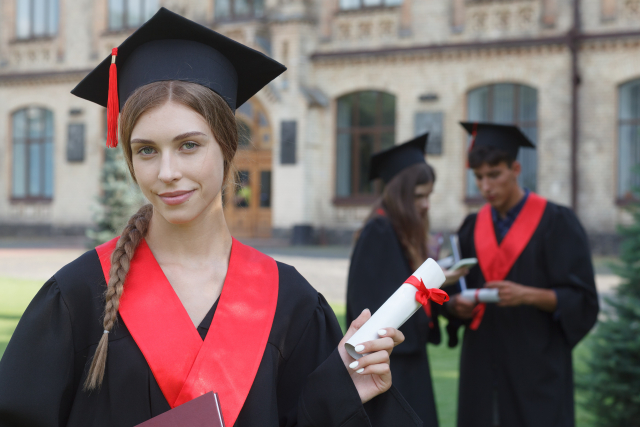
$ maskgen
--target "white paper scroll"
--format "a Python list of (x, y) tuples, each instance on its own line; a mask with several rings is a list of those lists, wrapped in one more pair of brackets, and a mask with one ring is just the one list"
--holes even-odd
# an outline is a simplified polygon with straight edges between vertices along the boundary
[(461, 297), (469, 301), (483, 303), (496, 303), (500, 302), (499, 294), (499, 290), (494, 288), (493, 289), (485, 288), (480, 289), (468, 289), (461, 292)]
[[(358, 359), (364, 355), (356, 352), (354, 347), (359, 344), (374, 340), (379, 339), (378, 330), (385, 328), (392, 327), (397, 329), (405, 323), (417, 310), (421, 308), (421, 304), (416, 301), (415, 296), (418, 290), (412, 285), (405, 283), (384, 303), (362, 327), (344, 344), (347, 351), (353, 358)], [(422, 279), (427, 289), (435, 288), (439, 288), (446, 280), (443, 272), (441, 268), (433, 259), (429, 258), (412, 274), (419, 279)]]

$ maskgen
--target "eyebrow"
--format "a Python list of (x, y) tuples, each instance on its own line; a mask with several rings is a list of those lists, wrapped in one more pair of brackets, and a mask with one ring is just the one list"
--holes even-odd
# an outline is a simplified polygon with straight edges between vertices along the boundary
[[(185, 139), (195, 136), (207, 136), (203, 133), (198, 131), (191, 131), (175, 136), (172, 141), (174, 142)], [(131, 139), (131, 144), (155, 144), (155, 141), (137, 138), (132, 140)]]

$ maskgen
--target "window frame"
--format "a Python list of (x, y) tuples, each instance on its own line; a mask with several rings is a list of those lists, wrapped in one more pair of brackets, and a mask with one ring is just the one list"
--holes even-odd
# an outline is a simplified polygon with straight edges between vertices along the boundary
[[(514, 125), (520, 128), (536, 128), (536, 136), (538, 133), (540, 120), (538, 116), (538, 106), (539, 108), (538, 96), (539, 92), (537, 88), (524, 83), (504, 81), (505, 82), (494, 82), (474, 87), (468, 90), (466, 94), (466, 102), (465, 107), (467, 111), (467, 120), (472, 121), (469, 117), (469, 106), (470, 96), (473, 92), (484, 88), (488, 88), (488, 96), (487, 109), (489, 118), (484, 121), (489, 123), (506, 124)], [(516, 119), (508, 123), (500, 122), (496, 122), (492, 119), (494, 108), (494, 90), (497, 85), (510, 85), (514, 87), (514, 94), (513, 103), (514, 105), (513, 114)], [(519, 120), (520, 104), (520, 87), (525, 87), (535, 90), (536, 100), (536, 121), (531, 121)], [(465, 169), (465, 181), (464, 200), (466, 204), (473, 205), (485, 204), (485, 201), (480, 194), (475, 195), (470, 193), (469, 174), (473, 173), (467, 166)], [(538, 166), (536, 157), (536, 187), (538, 182)], [(470, 136), (468, 136), (465, 154), (468, 153), (469, 147)], [(538, 141), (534, 141), (537, 151), (538, 147)]]
[[(245, 0), (249, 3), (250, 13), (243, 15), (236, 15), (235, 10), (235, 2), (239, 0), (228, 0), (229, 4), (229, 15), (222, 17), (218, 16), (217, 10), (214, 10), (214, 22), (228, 22), (249, 21), (257, 19), (263, 19), (266, 15), (266, 0)], [(262, 13), (259, 15), (256, 14), (255, 2), (262, 1)], [(216, 9), (218, 4), (216, 0)]]
[[(44, 0), (46, 3), (44, 21), (46, 29), (44, 35), (36, 35), (34, 31), (35, 25), (35, 4), (36, 0), (14, 0), (15, 11), (14, 42), (25, 42), (39, 40), (50, 40), (55, 38), (58, 36), (60, 23), (60, 0)], [(19, 33), (19, 8), (18, 3), (21, 1), (27, 1), (30, 3), (29, 10), (29, 16), (28, 20), (29, 30), (27, 36), (21, 36)], [(50, 29), (52, 14), (52, 8), (55, 3), (57, 15), (55, 18), (55, 24), (53, 29)]]
[[(616, 134), (617, 132), (616, 143), (616, 165), (615, 169), (616, 173), (615, 182), (615, 203), (619, 206), (627, 206), (638, 202), (638, 198), (632, 188), (626, 189), (626, 194), (622, 194), (623, 187), (620, 174), (622, 169), (621, 161), (622, 157), (621, 155), (623, 132), (622, 130), (623, 126), (635, 126), (640, 133), (640, 112), (636, 118), (627, 119), (623, 119), (623, 107), (622, 103), (623, 99), (623, 89), (630, 88), (635, 85), (640, 86), (640, 77), (635, 79), (629, 80), (618, 85), (617, 89)], [(633, 166), (640, 169), (640, 161)]]
[[(338, 195), (338, 177), (337, 162), (334, 174), (334, 205), (341, 206), (363, 205), (370, 204), (378, 198), (382, 190), (382, 184), (377, 180), (373, 182), (373, 193), (359, 193), (361, 166), (359, 160), (360, 135), (372, 135), (374, 144), (373, 153), (381, 151), (382, 135), (389, 133), (393, 135), (393, 146), (396, 142), (395, 138), (397, 118), (397, 96), (389, 92), (375, 89), (366, 89), (345, 94), (337, 98), (335, 112), (336, 126), (335, 130), (336, 140), (336, 150), (333, 161), (337, 161), (338, 152), (337, 151), (340, 135), (349, 135), (351, 143), (350, 176), (350, 194), (346, 196)], [(360, 114), (360, 93), (373, 92), (377, 95), (374, 126), (359, 126)], [(340, 101), (352, 95), (355, 100), (351, 106), (351, 126), (343, 128), (339, 127), (337, 115)], [(383, 105), (382, 98), (383, 94), (394, 97), (394, 116), (393, 125), (383, 125)]]
[(366, 11), (384, 9), (384, 10), (388, 9), (401, 8), (405, 0), (400, 0), (399, 4), (386, 5), (386, 0), (380, 0), (382, 4), (378, 5), (365, 5), (364, 2), (366, 0), (356, 0), (360, 4), (356, 7), (350, 8), (343, 8), (340, 3), (342, 3), (338, 0), (338, 13), (346, 13), (362, 11)]
[[(54, 191), (55, 189), (53, 181), (55, 176), (54, 168), (55, 162), (55, 122), (54, 111), (45, 107), (39, 106), (29, 106), (12, 111), (10, 115), (11, 160), (10, 185), (10, 201), (13, 203), (20, 202), (25, 203), (52, 202), (54, 197)], [(52, 185), (51, 196), (43, 195), (47, 177), (46, 172), (46, 150), (47, 136), (36, 138), (29, 137), (29, 123), (28, 112), (31, 108), (40, 110), (44, 112), (46, 121), (46, 112), (50, 113), (51, 123), (51, 175)], [(14, 130), (15, 127), (14, 118), (19, 112), (24, 112), (26, 122), (24, 127), (25, 131), (24, 143), (25, 147), (25, 166), (24, 171), (25, 193), (25, 197), (16, 196), (14, 192), (14, 177), (16, 165), (13, 158), (16, 148), (16, 142)], [(31, 153), (30, 146), (33, 144), (40, 144), (41, 156), (39, 167), (42, 172), (41, 177), (41, 194), (37, 196), (33, 196), (29, 195), (31, 163), (30, 158)], [(46, 122), (45, 123), (45, 135), (46, 133)]]
[(107, 18), (107, 33), (116, 33), (125, 32), (137, 29), (153, 16), (153, 14), (147, 17), (145, 14), (147, 2), (156, 1), (156, 5), (154, 13), (155, 14), (159, 8), (158, 0), (140, 0), (141, 18), (141, 22), (134, 25), (129, 25), (129, 13), (128, 2), (131, 0), (121, 0), (123, 5), (123, 11), (121, 16), (122, 20), (122, 25), (118, 27), (112, 26), (111, 19), (111, 8), (112, 0), (106, 0), (107, 12), (106, 14)]

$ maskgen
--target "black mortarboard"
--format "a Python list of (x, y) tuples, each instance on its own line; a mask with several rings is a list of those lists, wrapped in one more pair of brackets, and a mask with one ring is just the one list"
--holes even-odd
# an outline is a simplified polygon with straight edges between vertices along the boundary
[[(161, 7), (157, 13), (130, 36), (92, 71), (72, 90), (73, 94), (108, 108), (117, 108), (116, 115), (128, 98), (137, 88), (156, 81), (176, 80), (192, 82), (208, 87), (222, 97), (233, 111), (287, 69), (283, 65), (259, 52)], [(109, 105), (110, 86), (112, 93), (117, 92), (119, 103), (114, 100), (113, 105)], [(117, 73), (117, 87), (110, 77), (110, 73)], [(117, 68), (111, 65), (115, 58)]]
[(370, 180), (381, 178), (387, 184), (393, 177), (406, 168), (418, 163), (426, 163), (424, 158), (428, 139), (428, 133), (424, 133), (409, 141), (375, 154), (371, 156), (370, 165)]
[(475, 147), (484, 146), (492, 147), (506, 152), (514, 159), (516, 159), (520, 147), (526, 147), (535, 148), (535, 146), (525, 134), (516, 126), (490, 123), (470, 122), (459, 122), (474, 139), (471, 144), (469, 151)]

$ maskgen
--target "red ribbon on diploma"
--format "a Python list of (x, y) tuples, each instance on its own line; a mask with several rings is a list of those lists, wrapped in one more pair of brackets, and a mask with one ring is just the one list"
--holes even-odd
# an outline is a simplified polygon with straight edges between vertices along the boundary
[(448, 294), (439, 288), (427, 289), (422, 279), (418, 279), (416, 276), (411, 275), (404, 283), (414, 286), (418, 291), (415, 296), (416, 301), (421, 304), (430, 320), (430, 327), (433, 327), (431, 311), (429, 301), (432, 301), (440, 305), (449, 300)]

